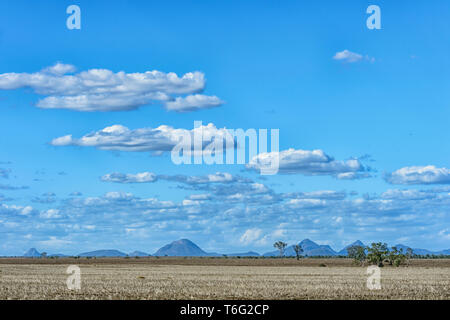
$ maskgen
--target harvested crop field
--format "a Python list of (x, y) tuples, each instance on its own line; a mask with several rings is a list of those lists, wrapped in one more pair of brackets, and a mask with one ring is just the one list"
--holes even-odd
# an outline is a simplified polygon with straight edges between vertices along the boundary
[[(412, 260), (409, 266), (381, 268), (381, 290), (369, 290), (366, 286), (367, 276), (365, 267), (354, 266), (349, 259), (303, 259), (299, 261), (290, 259), (158, 258), (125, 259), (121, 258), (87, 259), (9, 259), (0, 259), (0, 299), (450, 299), (450, 260)], [(66, 272), (68, 265), (78, 265), (81, 270), (81, 290), (68, 290), (66, 281), (69, 276)]]

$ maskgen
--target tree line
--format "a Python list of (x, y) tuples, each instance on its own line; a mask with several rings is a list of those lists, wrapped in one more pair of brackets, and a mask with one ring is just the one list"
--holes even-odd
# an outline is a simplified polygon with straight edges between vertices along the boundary
[(408, 263), (410, 259), (414, 257), (413, 249), (409, 248), (404, 252), (403, 248), (398, 248), (394, 246), (389, 249), (387, 243), (376, 242), (378, 243), (373, 243), (369, 246), (366, 247), (357, 245), (349, 247), (347, 250), (348, 254), (348, 257), (353, 259), (355, 263), (362, 265), (366, 264), (375, 265), (383, 267), (385, 263), (398, 267), (401, 265)]
[[(355, 245), (347, 248), (348, 256), (349, 258), (353, 259), (355, 264), (363, 265), (367, 264), (372, 265), (376, 265), (380, 267), (384, 266), (386, 264), (398, 267), (401, 265), (408, 264), (411, 258), (448, 258), (448, 256), (433, 256), (429, 255), (423, 256), (414, 254), (412, 249), (408, 248), (405, 252), (402, 248), (398, 248), (394, 246), (389, 249), (387, 243), (377, 242), (372, 244), (369, 246), (365, 246)], [(283, 257), (287, 245), (288, 244), (282, 241), (276, 241), (273, 246), (279, 251), (280, 257)], [(296, 254), (296, 259), (298, 260), (302, 257), (303, 249), (298, 243), (292, 247)]]

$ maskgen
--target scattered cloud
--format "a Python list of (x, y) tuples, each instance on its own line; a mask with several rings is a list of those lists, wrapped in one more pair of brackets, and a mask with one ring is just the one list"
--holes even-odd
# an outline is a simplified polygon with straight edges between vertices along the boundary
[(346, 198), (347, 196), (346, 192), (344, 191), (322, 190), (319, 191), (305, 192), (287, 193), (283, 195), (284, 198), (289, 199), (310, 199), (331, 200), (342, 200)]
[(293, 148), (279, 152), (262, 153), (254, 157), (245, 167), (250, 170), (259, 170), (262, 168), (267, 167), (274, 162), (275, 157), (279, 157), (279, 173), (286, 174), (323, 175), (331, 175), (338, 179), (358, 179), (371, 177), (369, 172), (370, 168), (365, 167), (358, 159), (343, 160), (336, 160), (321, 150), (297, 150)]
[(336, 175), (336, 178), (342, 180), (356, 180), (368, 178), (371, 178), (372, 176), (373, 175), (368, 172), (344, 172)]
[(158, 179), (157, 178), (155, 174), (150, 172), (141, 172), (143, 173), (131, 174), (115, 173), (107, 174), (101, 177), (101, 181), (105, 182), (126, 183), (145, 183), (154, 182)]
[(365, 60), (370, 61), (368, 62), (373, 62), (376, 60), (372, 57), (362, 55), (354, 52), (352, 52), (346, 49), (340, 52), (337, 52), (333, 57), (333, 59), (347, 63), (352, 63), (359, 62)]
[(383, 199), (400, 200), (421, 200), (434, 198), (437, 195), (433, 193), (416, 190), (400, 190), (396, 189), (392, 190), (392, 189), (381, 194), (381, 198)]
[(20, 190), (27, 189), (30, 187), (26, 186), (14, 186), (2, 184), (0, 184), (0, 190)]
[(220, 99), (214, 96), (208, 96), (197, 94), (204, 90), (206, 81), (203, 72), (193, 72), (187, 73), (180, 77), (174, 73), (167, 73), (155, 70), (141, 73), (126, 73), (122, 71), (116, 73), (106, 69), (92, 69), (77, 73), (75, 67), (69, 64), (57, 63), (38, 72), (32, 73), (8, 73), (0, 74), (0, 90), (13, 90), (23, 88), (32, 88), (36, 94), (47, 96), (36, 103), (38, 107), (46, 109), (68, 109), (78, 111), (120, 111), (133, 110), (145, 105), (151, 104), (156, 102), (164, 104), (168, 110), (173, 110), (181, 112), (185, 112), (218, 106), (223, 103)]
[(3, 178), (8, 179), (9, 177), (9, 175), (11, 171), (10, 169), (6, 169), (0, 168), (0, 178)]
[(32, 202), (37, 203), (44, 204), (48, 204), (56, 202), (56, 197), (52, 196), (45, 196), (41, 197), (35, 197), (31, 199)]
[(352, 52), (348, 50), (343, 50), (345, 51), (337, 52), (332, 59), (350, 63), (355, 62), (361, 61), (363, 58), (364, 57), (360, 54)]
[(54, 236), (50, 236), (48, 240), (45, 240), (39, 241), (39, 244), (44, 247), (53, 248), (59, 248), (66, 247), (72, 244), (72, 241), (68, 240), (60, 239)]
[(0, 202), (10, 201), (14, 199), (13, 198), (5, 197), (5, 195), (1, 194), (0, 195)]
[(30, 206), (23, 206), (11, 205), (1, 204), (0, 207), (0, 214), (16, 215), (27, 216), (34, 212), (35, 210)]
[(208, 96), (200, 94), (196, 94), (194, 95), (189, 95), (185, 97), (178, 97), (172, 101), (168, 101), (165, 103), (166, 109), (170, 111), (182, 112), (186, 112), (197, 111), (195, 110), (217, 107), (225, 103), (216, 96)]
[(40, 213), (40, 217), (46, 219), (55, 219), (63, 217), (58, 209), (50, 209), (45, 211), (44, 211)]
[(245, 231), (240, 238), (240, 242), (246, 245), (247, 245), (260, 239), (262, 232), (262, 230), (257, 228), (253, 228)]
[(291, 199), (287, 204), (290, 208), (295, 209), (302, 209), (323, 208), (325, 207), (327, 203), (325, 200), (315, 199)]
[[(201, 176), (173, 175), (156, 174), (151, 172), (141, 172), (143, 173), (131, 174), (117, 173), (107, 174), (100, 178), (103, 182), (126, 183), (151, 183), (162, 180), (174, 182), (178, 183), (177, 188), (188, 190), (201, 191), (206, 191), (209, 193), (203, 194), (191, 195), (186, 198), (185, 203), (190, 205), (197, 204), (201, 201), (224, 198), (231, 202), (254, 201), (268, 202), (266, 201), (276, 201), (271, 195), (272, 191), (264, 185), (259, 183), (255, 183), (250, 179), (224, 172), (218, 172)], [(256, 194), (259, 198), (254, 198)]]
[(211, 195), (209, 194), (192, 194), (187, 197), (189, 198), (187, 199), (196, 201), (200, 200), (202, 201), (206, 200), (210, 200), (211, 199)]
[(422, 184), (426, 185), (431, 184), (450, 184), (450, 169), (444, 168), (438, 168), (432, 165), (426, 166), (415, 166), (405, 167), (397, 170), (391, 173), (387, 173), (384, 177), (387, 182), (391, 184), (400, 184), (407, 185)]
[[(54, 146), (71, 146), (94, 147), (103, 150), (138, 152), (152, 152), (158, 154), (165, 152), (170, 152), (174, 147), (180, 143), (185, 147), (187, 152), (193, 148), (194, 135), (203, 135), (204, 148), (208, 145), (213, 142), (216, 137), (222, 139), (222, 141), (231, 141), (226, 144), (234, 147), (234, 141), (225, 128), (221, 129), (217, 128), (211, 123), (191, 130), (183, 129), (177, 129), (166, 125), (162, 125), (156, 128), (144, 128), (132, 130), (122, 125), (114, 125), (86, 135), (80, 138), (73, 138), (71, 134), (53, 139), (50, 144)], [(188, 135), (190, 139), (183, 140)]]
[(448, 229), (444, 229), (440, 231), (439, 231), (438, 235), (446, 240), (450, 240), (450, 228), (446, 228)]
[(43, 74), (49, 74), (59, 76), (70, 73), (74, 73), (76, 70), (76, 69), (73, 65), (61, 63), (62, 62), (58, 62), (54, 65), (49, 67), (44, 68), (42, 71)]
[[(141, 198), (127, 192), (114, 191), (97, 197), (71, 197), (59, 200), (59, 204), (44, 210), (37, 210), (29, 206), (0, 205), (0, 231), (12, 230), (20, 238), (32, 233), (34, 241), (46, 241), (50, 235), (59, 239), (68, 239), (79, 246), (91, 246), (92, 239), (96, 239), (97, 246), (120, 244), (121, 237), (130, 237), (130, 230), (146, 230), (145, 234), (133, 231), (136, 246), (146, 235), (151, 234), (155, 241), (166, 241), (178, 237), (214, 238), (226, 243), (245, 244), (252, 247), (267, 247), (280, 238), (299, 240), (304, 237), (330, 240), (330, 235), (336, 232), (337, 225), (356, 238), (375, 240), (383, 239), (395, 232), (397, 238), (407, 236), (413, 232), (418, 238), (431, 232), (437, 234), (448, 227), (441, 220), (450, 207), (450, 194), (444, 190), (390, 190), (370, 198), (349, 198), (341, 191), (325, 190), (291, 193), (277, 193), (261, 183), (233, 181), (186, 185), (194, 189), (207, 189), (211, 192), (189, 195), (180, 202), (161, 200), (157, 198)], [(444, 239), (449, 232), (443, 231), (440, 237)], [(206, 176), (196, 181), (206, 181)]]
[(176, 175), (159, 175), (158, 178), (164, 180), (173, 181), (182, 183), (190, 185), (196, 185), (207, 184), (222, 183), (227, 184), (237, 182), (242, 182), (246, 183), (252, 181), (248, 179), (238, 176), (236, 176), (226, 172), (217, 172), (213, 174), (209, 174), (201, 176)]

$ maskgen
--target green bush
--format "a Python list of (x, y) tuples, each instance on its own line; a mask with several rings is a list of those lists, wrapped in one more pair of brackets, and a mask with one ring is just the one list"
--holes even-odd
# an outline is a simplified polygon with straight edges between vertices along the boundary
[(373, 243), (370, 245), (372, 246), (367, 248), (368, 252), (367, 259), (369, 263), (370, 264), (374, 265), (378, 265), (379, 267), (383, 267), (384, 265), (383, 263), (387, 258), (389, 251), (386, 243), (383, 243), (379, 242), (377, 243)]

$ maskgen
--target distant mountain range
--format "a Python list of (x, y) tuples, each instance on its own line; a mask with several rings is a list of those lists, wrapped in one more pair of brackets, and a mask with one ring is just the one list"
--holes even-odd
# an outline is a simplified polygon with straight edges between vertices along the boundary
[(41, 257), (41, 253), (39, 253), (35, 248), (31, 248), (23, 254), (23, 257), (28, 257), (32, 258), (37, 257)]
[[(178, 256), (201, 257), (217, 257), (221, 256), (238, 257), (257, 257), (261, 254), (252, 251), (241, 253), (222, 254), (211, 252), (207, 252), (201, 249), (198, 245), (187, 239), (181, 239), (164, 246), (157, 251), (153, 256)], [(347, 256), (349, 247), (357, 245), (360, 246), (366, 246), (359, 240), (358, 240), (346, 246), (340, 251), (335, 251), (328, 245), (320, 245), (309, 239), (304, 239), (298, 244), (303, 248), (302, 256)], [(150, 254), (140, 251), (135, 251), (127, 254), (118, 250), (99, 250), (81, 253), (76, 256), (83, 257), (138, 257), (151, 256)], [(426, 249), (412, 248), (414, 254), (423, 255), (450, 255), (450, 249), (434, 252)], [(34, 247), (24, 253), (23, 257), (37, 258), (42, 256)], [(293, 244), (285, 249), (284, 256), (296, 256)], [(279, 251), (275, 250), (263, 254), (264, 257), (274, 257), (280, 255)], [(406, 252), (409, 247), (401, 244), (396, 245), (396, 247)], [(67, 256), (62, 254), (49, 254), (48, 257), (62, 257)]]
[(150, 254), (140, 251), (134, 251), (128, 254), (131, 257), (140, 257), (151, 256)]
[(127, 254), (117, 250), (95, 250), (97, 251), (86, 252), (78, 254), (78, 256), (83, 257), (123, 257), (127, 256)]
[[(416, 248), (412, 248), (414, 254), (421, 255), (444, 255), (450, 255), (450, 249), (439, 251), (432, 251), (425, 249)], [(401, 244), (397, 244), (395, 247), (399, 248), (397, 249), (403, 249), (406, 253), (406, 250), (410, 247)]]
[(154, 255), (157, 256), (189, 256), (193, 257), (200, 256), (221, 256), (216, 253), (208, 253), (204, 251), (194, 243), (187, 239), (180, 239), (182, 240), (175, 241), (159, 249)]
[(225, 256), (234, 257), (259, 257), (260, 255), (259, 253), (251, 251), (244, 253), (236, 253), (228, 254)]
[(337, 251), (337, 255), (347, 256), (348, 254), (348, 248), (352, 247), (353, 246), (360, 246), (364, 247), (365, 245), (359, 240), (358, 240), (354, 242), (353, 243), (348, 245), (338, 252)]
[[(301, 256), (334, 256), (338, 254), (328, 245), (319, 245), (309, 239), (303, 239), (299, 244), (303, 250)], [(284, 256), (296, 256), (294, 248), (294, 244), (285, 249)], [(269, 252), (262, 255), (268, 257), (279, 256), (280, 252), (277, 250)]]
[[(144, 252), (139, 251), (135, 251), (129, 254), (124, 253), (118, 250), (97, 250), (95, 251), (81, 253), (74, 256), (85, 257), (124, 257), (128, 256), (133, 257), (139, 256), (140, 257), (147, 256), (151, 256)], [(36, 258), (41, 257), (42, 253), (38, 252), (34, 247), (24, 253), (23, 257)], [(48, 254), (47, 257), (67, 257), (70, 255), (58, 254)]]

